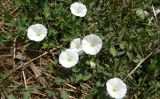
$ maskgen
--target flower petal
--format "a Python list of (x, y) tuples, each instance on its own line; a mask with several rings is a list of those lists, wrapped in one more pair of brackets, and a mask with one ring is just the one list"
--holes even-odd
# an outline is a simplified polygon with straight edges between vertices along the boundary
[(70, 48), (76, 50), (74, 51), (78, 51), (77, 52), (80, 56), (83, 52), (81, 39), (79, 38), (77, 38), (73, 40), (70, 44)]

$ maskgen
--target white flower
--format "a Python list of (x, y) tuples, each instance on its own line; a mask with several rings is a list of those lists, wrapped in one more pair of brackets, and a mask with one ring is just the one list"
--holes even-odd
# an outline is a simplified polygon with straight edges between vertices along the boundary
[(157, 16), (160, 12), (160, 9), (156, 9), (156, 11), (153, 5), (152, 8), (154, 16), (152, 16), (149, 20), (148, 25), (151, 25), (153, 19), (154, 21), (154, 18), (157, 23), (158, 19), (157, 21)]
[(110, 96), (117, 99), (117, 98), (120, 99), (124, 97), (127, 91), (127, 86), (126, 85), (121, 79), (117, 78), (113, 78), (109, 80), (108, 80), (106, 84), (107, 88), (107, 90)]
[(75, 3), (71, 4), (70, 9), (72, 14), (76, 16), (83, 17), (86, 15), (87, 9), (85, 5), (81, 3), (77, 2), (73, 2)]
[(80, 55), (83, 53), (82, 44), (82, 42), (80, 38), (77, 38), (73, 40), (70, 44), (70, 48), (73, 49)]
[(153, 14), (154, 12), (154, 17), (158, 18), (157, 17), (157, 16), (160, 12), (160, 10), (158, 9), (155, 10), (154, 6), (152, 6)]
[(37, 41), (38, 42), (43, 40), (47, 35), (47, 30), (44, 25), (40, 24), (33, 24), (35, 25), (31, 25), (28, 29), (28, 31), (27, 35), (30, 40)]
[(83, 50), (86, 54), (93, 55), (97, 55), (95, 54), (99, 53), (100, 49), (101, 51), (102, 45), (102, 41), (99, 36), (98, 36), (94, 34), (89, 34), (91, 35), (87, 35), (87, 36), (83, 38), (82, 42), (82, 46)]
[(137, 16), (141, 17), (143, 19), (147, 16), (149, 15), (147, 11), (143, 11), (142, 9), (137, 9), (136, 12)]
[(90, 61), (90, 64), (91, 68), (95, 68), (96, 66), (96, 64), (92, 61)]
[(62, 51), (59, 57), (59, 62), (62, 66), (66, 68), (70, 68), (77, 64), (79, 59), (78, 54), (75, 50), (71, 49), (67, 49), (64, 51)]

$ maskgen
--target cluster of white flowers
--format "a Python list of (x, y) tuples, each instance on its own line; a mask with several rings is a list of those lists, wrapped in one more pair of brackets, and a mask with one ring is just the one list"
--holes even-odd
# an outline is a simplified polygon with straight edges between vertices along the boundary
[(84, 52), (87, 54), (92, 55), (96, 55), (101, 50), (102, 46), (102, 41), (99, 36), (98, 36), (94, 34), (90, 34), (83, 38), (83, 40), (82, 40), (79, 38), (77, 38), (72, 41), (71, 40), (70, 47), (70, 48), (64, 51), (62, 51), (59, 57), (59, 62), (63, 67), (68, 68), (75, 66), (78, 62), (79, 58), (77, 57), (80, 55)]
[[(65, 50), (60, 53), (59, 58), (59, 62), (62, 66), (66, 68), (70, 68), (74, 66), (78, 63), (79, 59), (79, 55), (85, 53), (89, 55), (95, 55), (100, 52), (100, 51), (102, 47), (102, 41), (100, 37), (95, 34), (91, 34), (86, 36), (81, 40), (81, 38), (77, 38), (70, 42), (70, 48)], [(107, 90), (110, 96), (117, 99), (117, 98), (119, 99), (124, 97), (127, 91), (127, 87), (126, 85), (121, 79), (117, 78), (113, 78), (109, 80), (108, 80), (106, 84)], [(47, 30), (45, 26), (41, 24), (34, 24), (29, 27), (27, 32), (27, 36), (30, 40), (38, 42), (43, 40), (47, 35)], [(86, 7), (84, 4), (78, 2), (74, 2), (70, 7), (71, 13), (76, 16), (83, 17), (85, 16), (87, 12), (87, 8)], [(137, 11), (137, 15), (143, 18), (147, 15), (149, 14), (141, 9)], [(93, 69), (96, 65), (93, 61), (90, 61), (90, 65)], [(159, 10), (157, 10), (153, 12), (156, 16), (160, 11)]]
[[(31, 25), (28, 29), (27, 34), (27, 36), (30, 40), (38, 42), (43, 40), (47, 35), (47, 31), (46, 27), (42, 24), (33, 24), (35, 25)], [(87, 9), (85, 5), (81, 3), (77, 2), (73, 2), (75, 3), (71, 4), (70, 9), (72, 14), (76, 16), (83, 17), (86, 15), (87, 11)], [(71, 47), (74, 47), (74, 44), (71, 44)], [(81, 41), (79, 40), (74, 40), (77, 41)]]

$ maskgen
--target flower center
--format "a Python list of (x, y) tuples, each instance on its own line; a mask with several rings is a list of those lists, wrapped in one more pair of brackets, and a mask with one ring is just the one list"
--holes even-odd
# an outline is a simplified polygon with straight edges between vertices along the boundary
[(91, 42), (90, 45), (92, 47), (93, 47), (97, 44), (95, 42)]
[(42, 34), (40, 32), (36, 32), (36, 35), (39, 36)]
[(67, 60), (69, 62), (73, 61), (72, 60), (72, 57), (70, 55)]
[(82, 12), (81, 11), (80, 7), (78, 7), (76, 12), (78, 13)]
[(112, 90), (113, 92), (117, 92), (119, 90), (117, 88), (113, 88)]
[(80, 49), (80, 45), (78, 45), (77, 44), (76, 49)]

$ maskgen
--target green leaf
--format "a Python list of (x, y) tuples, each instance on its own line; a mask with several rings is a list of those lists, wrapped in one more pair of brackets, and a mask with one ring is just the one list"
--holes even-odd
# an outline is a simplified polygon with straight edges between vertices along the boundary
[(89, 79), (93, 76), (91, 74), (86, 74), (82, 77), (84, 81), (90, 80)]
[(111, 55), (115, 57), (117, 54), (117, 49), (116, 51), (115, 47), (110, 47), (110, 53), (113, 54)]
[(58, 77), (55, 78), (55, 83), (59, 85), (64, 81), (62, 78)]
[(27, 47), (28, 50), (35, 50), (40, 48), (41, 44), (42, 43), (38, 42), (31, 41), (31, 42)]
[(83, 75), (81, 74), (79, 74), (75, 76), (77, 82), (78, 81), (83, 80)]
[(26, 91), (24, 92), (23, 93), (23, 99), (30, 99), (31, 96), (30, 92)]
[(54, 90), (45, 90), (45, 92), (49, 95), (47, 96), (51, 97), (56, 95)]
[[(131, 52), (127, 52), (127, 55), (132, 62), (133, 59), (133, 54)], [(135, 62), (137, 62), (136, 60)]]
[(4, 16), (4, 20), (7, 24), (11, 19), (11, 16), (9, 14), (9, 10), (7, 9), (3, 9), (3, 14), (4, 12), (3, 16), (4, 14), (3, 18)]
[(126, 42), (125, 44), (125, 42), (121, 42), (123, 43), (119, 43), (121, 44), (119, 45), (121, 49), (125, 49)]
[(74, 67), (76, 68), (71, 68), (72, 70), (72, 72), (79, 73), (77, 72), (81, 72), (79, 71), (82, 69), (78, 68)]
[(16, 99), (16, 98), (13, 94), (9, 94), (11, 95), (7, 96), (7, 99)]
[(0, 75), (0, 82), (1, 82), (6, 79), (11, 75), (11, 72), (10, 71), (6, 71), (6, 72)]
[(62, 99), (68, 99), (68, 93), (64, 90), (62, 90), (60, 94)]
[(47, 4), (49, 4), (48, 0), (45, 0), (44, 7), (44, 14), (46, 18), (51, 20), (52, 19), (50, 11), (51, 11), (50, 8), (51, 7)]
[(84, 83), (80, 83), (80, 86), (83, 90), (86, 89), (86, 85), (85, 87)]
[(96, 84), (97, 87), (100, 87), (102, 85), (100, 81), (97, 81)]

